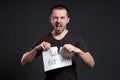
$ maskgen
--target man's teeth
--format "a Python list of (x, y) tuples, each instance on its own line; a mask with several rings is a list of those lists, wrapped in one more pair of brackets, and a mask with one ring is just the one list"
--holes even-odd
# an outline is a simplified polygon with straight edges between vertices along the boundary
[(62, 27), (60, 26), (62, 25), (58, 24), (55, 26)]

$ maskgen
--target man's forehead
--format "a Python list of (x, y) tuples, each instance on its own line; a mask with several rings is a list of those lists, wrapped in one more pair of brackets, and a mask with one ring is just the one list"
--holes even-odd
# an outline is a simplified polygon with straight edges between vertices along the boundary
[(64, 9), (56, 9), (52, 11), (52, 15), (67, 15), (67, 11)]

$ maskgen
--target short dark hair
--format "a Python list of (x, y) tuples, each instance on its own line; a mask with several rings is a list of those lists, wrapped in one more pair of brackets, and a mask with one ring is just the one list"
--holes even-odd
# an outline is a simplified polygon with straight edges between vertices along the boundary
[(67, 11), (67, 15), (69, 18), (69, 11), (67, 7), (63, 5), (59, 4), (61, 5), (56, 5), (51, 8), (50, 10), (50, 14), (52, 14), (53, 9), (65, 9)]

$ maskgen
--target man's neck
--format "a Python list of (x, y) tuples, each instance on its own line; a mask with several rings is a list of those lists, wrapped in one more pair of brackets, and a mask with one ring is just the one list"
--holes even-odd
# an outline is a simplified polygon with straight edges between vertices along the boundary
[(59, 33), (55, 33), (55, 31), (52, 31), (52, 34), (55, 39), (60, 40), (64, 38), (68, 31), (69, 30), (64, 30), (64, 31), (58, 34)]

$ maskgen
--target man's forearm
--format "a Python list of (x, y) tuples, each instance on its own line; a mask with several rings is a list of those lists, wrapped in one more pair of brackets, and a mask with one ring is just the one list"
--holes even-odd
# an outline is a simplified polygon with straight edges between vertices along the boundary
[(84, 52), (80, 53), (79, 55), (82, 59), (85, 64), (92, 68), (94, 67), (95, 63), (92, 55), (88, 52), (82, 53)]
[(38, 52), (39, 51), (35, 48), (30, 51), (25, 52), (22, 57), (21, 62), (22, 65), (25, 66), (29, 64), (31, 61), (32, 63), (32, 61), (35, 57)]

